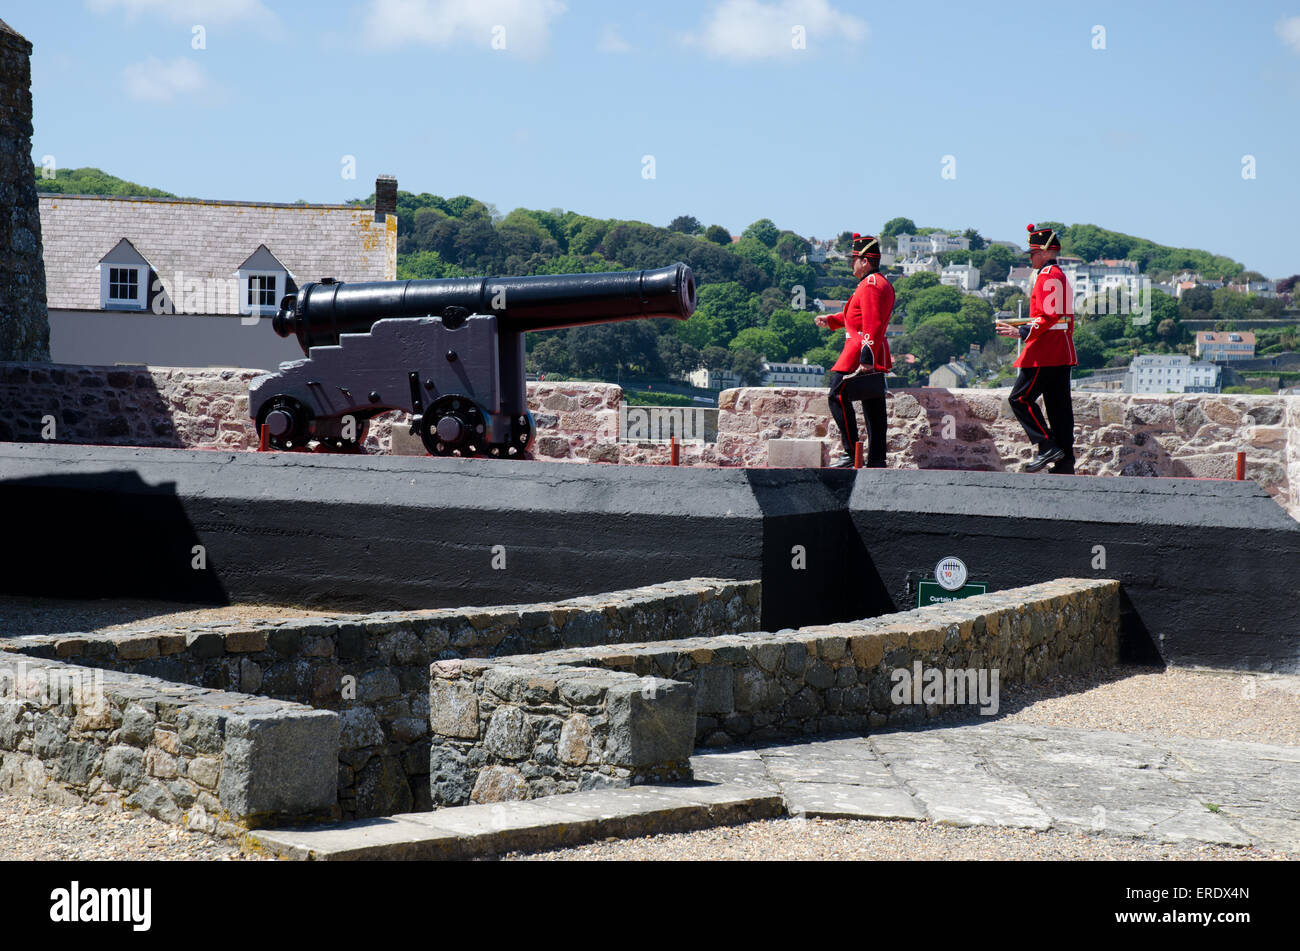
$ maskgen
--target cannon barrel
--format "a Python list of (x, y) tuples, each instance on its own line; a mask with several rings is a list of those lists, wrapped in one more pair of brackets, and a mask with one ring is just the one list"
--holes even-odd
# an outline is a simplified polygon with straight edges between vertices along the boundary
[(272, 327), (281, 337), (296, 336), (305, 353), (313, 346), (337, 345), (340, 333), (366, 333), (380, 319), (429, 316), (460, 319), (471, 314), (497, 315), (503, 330), (535, 331), (650, 317), (689, 318), (696, 306), (695, 282), (691, 268), (681, 262), (660, 269), (602, 273), (400, 281), (346, 284), (337, 282), (306, 283), (294, 294), (284, 296)]

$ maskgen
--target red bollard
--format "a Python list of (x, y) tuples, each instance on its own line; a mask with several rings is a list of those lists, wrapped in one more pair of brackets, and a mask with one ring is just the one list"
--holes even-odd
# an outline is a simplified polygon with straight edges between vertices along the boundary
[(678, 466), (680, 462), (680, 446), (675, 436), (670, 438), (670, 466)]
[(261, 425), (259, 435), (259, 444), (258, 451), (263, 452), (270, 451), (269, 436), (269, 428), (265, 425)]
[(863, 467), (863, 444), (860, 440), (855, 443), (854, 460), (854, 468), (859, 469)]
[(1245, 451), (1238, 451), (1236, 458), (1236, 480), (1241, 481), (1245, 480), (1246, 456)]

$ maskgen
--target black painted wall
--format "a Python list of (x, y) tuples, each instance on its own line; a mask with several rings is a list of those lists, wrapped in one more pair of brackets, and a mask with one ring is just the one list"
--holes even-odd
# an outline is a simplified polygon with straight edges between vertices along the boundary
[[(421, 458), (230, 453), (38, 444), (0, 444), (0, 502), (10, 543), (0, 547), (0, 590), (6, 593), (75, 597), (133, 596), (214, 603), (255, 601), (372, 610), (536, 602), (696, 576), (763, 580), (763, 627), (770, 630), (877, 615), (916, 606), (915, 584), (946, 554), (962, 557), (974, 579), (998, 590), (1066, 576), (1118, 578), (1126, 599), (1124, 656), (1132, 660), (1255, 670), (1300, 671), (1300, 526), (1254, 484), (1195, 480), (1076, 478), (947, 471), (706, 469)], [(207, 568), (193, 569), (193, 546), (203, 545)]]

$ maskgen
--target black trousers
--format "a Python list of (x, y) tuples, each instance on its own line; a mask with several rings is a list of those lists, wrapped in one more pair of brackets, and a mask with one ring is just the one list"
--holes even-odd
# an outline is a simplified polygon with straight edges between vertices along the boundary
[[(1011, 409), (1031, 440), (1040, 451), (1053, 446), (1061, 449), (1069, 460), (1074, 460), (1074, 422), (1070, 384), (1071, 368), (1067, 366), (1021, 368), (1009, 397)], [(1046, 416), (1037, 401), (1041, 395), (1046, 412)]]
[(828, 400), (831, 414), (840, 431), (845, 453), (851, 458), (855, 455), (855, 447), (859, 437), (854, 402), (861, 402), (868, 429), (868, 441), (865, 465), (872, 467), (886, 467), (886, 436), (887, 418), (885, 398), (870, 392), (872, 386), (864, 376), (857, 376), (847, 379), (844, 373), (832, 372)]

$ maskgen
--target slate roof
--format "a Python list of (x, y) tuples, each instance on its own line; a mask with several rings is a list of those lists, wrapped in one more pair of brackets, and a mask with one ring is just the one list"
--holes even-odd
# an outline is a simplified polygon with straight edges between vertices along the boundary
[[(346, 282), (396, 279), (396, 215), (376, 224), (372, 206), (279, 204), (52, 194), (41, 194), (39, 199), (48, 302), (50, 310), (101, 310), (98, 262), (124, 238), (150, 263), (173, 302), (181, 301), (176, 274), (185, 280), (232, 279), (243, 262), (263, 244), (286, 267), (298, 285), (330, 276)], [(238, 301), (228, 300), (216, 312), (236, 315)]]

